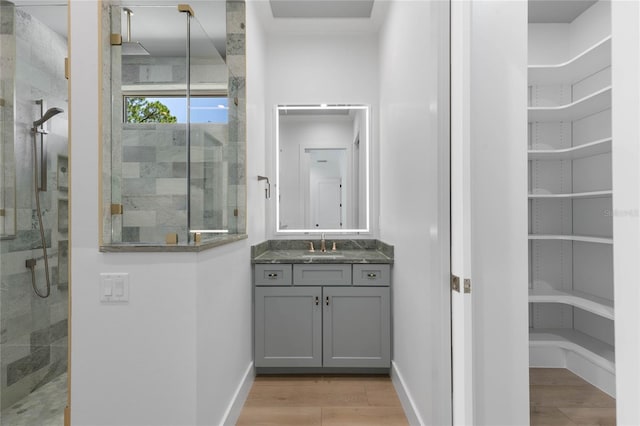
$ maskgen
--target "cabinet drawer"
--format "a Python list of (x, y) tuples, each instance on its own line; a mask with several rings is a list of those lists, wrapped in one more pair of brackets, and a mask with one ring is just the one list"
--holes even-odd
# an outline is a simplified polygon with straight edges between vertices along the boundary
[(318, 286), (351, 285), (352, 280), (351, 273), (351, 264), (319, 264), (315, 265), (307, 264), (295, 264), (293, 267), (293, 281), (294, 285), (309, 285)]
[(288, 264), (257, 264), (255, 267), (255, 275), (254, 280), (256, 285), (261, 286), (290, 286), (292, 283), (292, 265)]
[(390, 265), (384, 264), (353, 264), (353, 284), (357, 286), (390, 286)]

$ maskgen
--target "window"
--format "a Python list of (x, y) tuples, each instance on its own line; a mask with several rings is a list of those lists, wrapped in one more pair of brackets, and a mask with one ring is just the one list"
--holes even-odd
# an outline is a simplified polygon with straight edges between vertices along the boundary
[[(187, 119), (186, 97), (182, 96), (166, 96), (162, 97), (138, 95), (140, 96), (126, 95), (124, 99), (124, 123), (186, 123)], [(203, 96), (191, 96), (191, 108), (190, 119), (191, 123), (217, 123), (224, 124), (228, 123), (228, 101), (227, 97)]]

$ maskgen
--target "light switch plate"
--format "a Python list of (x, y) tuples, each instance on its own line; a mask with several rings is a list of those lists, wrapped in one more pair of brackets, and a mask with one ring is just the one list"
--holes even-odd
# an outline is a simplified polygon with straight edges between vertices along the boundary
[(129, 273), (100, 273), (99, 298), (100, 302), (106, 304), (115, 303), (117, 304), (128, 303), (129, 299)]

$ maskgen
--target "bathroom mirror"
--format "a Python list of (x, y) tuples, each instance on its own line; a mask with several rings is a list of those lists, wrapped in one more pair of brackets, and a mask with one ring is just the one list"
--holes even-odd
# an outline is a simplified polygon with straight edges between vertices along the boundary
[(276, 224), (278, 233), (309, 233), (316, 232), (349, 233), (369, 232), (370, 215), (369, 170), (370, 108), (365, 105), (324, 105), (280, 105), (276, 107), (275, 127), (277, 180), (276, 185)]

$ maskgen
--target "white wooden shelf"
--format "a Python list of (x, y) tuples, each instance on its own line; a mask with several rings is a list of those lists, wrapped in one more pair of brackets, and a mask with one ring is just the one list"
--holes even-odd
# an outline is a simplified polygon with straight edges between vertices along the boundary
[(528, 153), (529, 160), (573, 160), (612, 152), (611, 151), (612, 138), (607, 138), (564, 149), (559, 149), (555, 150), (551, 149), (547, 150), (529, 150)]
[(568, 61), (563, 63), (557, 64), (530, 65), (528, 68), (528, 79), (530, 84), (551, 84), (574, 83), (578, 82), (595, 73), (610, 66), (611, 62), (611, 36), (608, 36)]
[(608, 244), (613, 244), (613, 238), (600, 237), (573, 235), (547, 234), (529, 234), (529, 240), (549, 240), (572, 241), (589, 242), (593, 243)]
[(578, 331), (571, 329), (530, 329), (529, 338), (530, 347), (557, 347), (578, 353), (590, 361), (607, 371), (613, 374), (615, 373), (615, 356), (614, 347), (606, 343)]
[(614, 320), (614, 310), (613, 301), (603, 298), (591, 295), (583, 292), (572, 290), (538, 289), (529, 289), (529, 302), (534, 303), (558, 303), (570, 305), (579, 308), (610, 320)]
[(575, 193), (563, 193), (559, 194), (545, 193), (534, 193), (528, 195), (529, 199), (574, 199), (593, 198), (597, 198), (608, 197), (612, 196), (612, 190), (604, 190), (602, 191), (595, 191)]
[(528, 107), (528, 122), (548, 122), (575, 121), (585, 117), (607, 109), (611, 107), (611, 100), (612, 88), (609, 86), (569, 104), (555, 107)]

